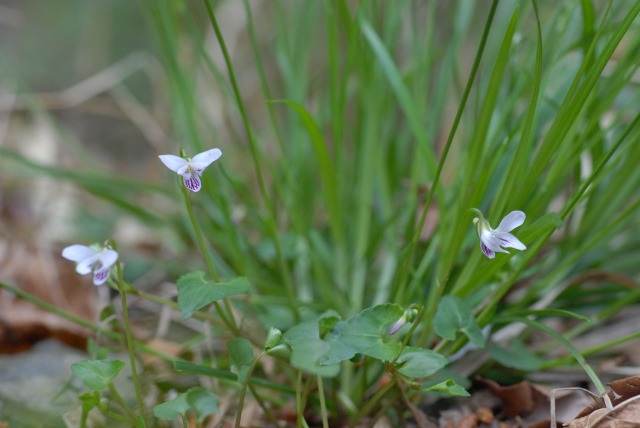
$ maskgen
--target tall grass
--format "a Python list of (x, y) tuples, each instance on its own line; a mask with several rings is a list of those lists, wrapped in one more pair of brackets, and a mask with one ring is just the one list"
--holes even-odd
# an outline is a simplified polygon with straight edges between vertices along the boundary
[[(236, 318), (259, 320), (263, 333), (250, 332), (255, 339), (275, 326), (282, 330), (314, 320), (327, 311), (345, 320), (379, 304), (418, 305), (420, 313), (405, 343), (451, 356), (467, 342), (467, 335), (445, 340), (434, 331), (434, 319), (443, 296), (455, 296), (470, 307), (480, 327), (521, 319), (543, 309), (570, 309), (593, 319), (570, 336), (595, 328), (623, 308), (636, 303), (616, 277), (637, 278), (638, 216), (640, 174), (638, 66), (640, 2), (482, 2), (348, 1), (194, 2), (161, 0), (145, 3), (146, 16), (164, 64), (175, 153), (182, 148), (191, 155), (212, 147), (222, 148), (225, 157), (203, 176), (203, 191), (191, 197), (194, 213), (221, 278), (248, 276), (251, 286), (248, 300), (233, 303)], [(343, 361), (338, 379), (330, 384), (303, 370), (297, 383), (307, 397), (314, 382), (321, 390), (322, 415), (347, 413), (353, 423), (365, 416), (357, 410), (363, 403), (398, 398), (393, 385), (373, 398), (369, 388), (376, 385), (386, 368), (374, 358), (359, 362)], [(38, 166), (5, 151), (13, 161), (60, 178), (73, 180), (145, 222), (150, 215), (159, 226), (174, 228), (193, 248), (197, 244), (185, 229), (177, 191), (171, 194), (177, 208), (160, 207), (163, 215), (137, 206), (132, 198), (115, 199), (103, 188), (109, 180), (95, 174)], [(522, 210), (528, 217), (515, 233), (528, 248), (488, 260), (481, 252), (469, 208), (479, 208), (494, 228), (509, 211)], [(572, 291), (579, 287), (607, 290), (583, 305), (572, 305)], [(272, 380), (296, 388), (296, 376), (286, 361), (278, 360), (279, 370)], [(138, 190), (168, 192), (148, 182)], [(203, 265), (191, 259), (184, 272)], [(232, 21), (241, 12), (241, 23)]]

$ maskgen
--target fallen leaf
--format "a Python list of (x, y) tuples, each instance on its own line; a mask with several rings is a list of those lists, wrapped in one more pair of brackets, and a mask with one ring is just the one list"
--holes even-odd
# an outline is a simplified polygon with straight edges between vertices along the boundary
[(502, 386), (491, 380), (478, 377), (477, 379), (488, 387), (497, 397), (501, 399), (504, 405), (506, 414), (511, 418), (518, 416), (525, 416), (533, 412), (535, 408), (543, 403), (546, 405), (547, 398), (544, 396), (527, 381), (523, 381), (517, 384), (508, 386)]

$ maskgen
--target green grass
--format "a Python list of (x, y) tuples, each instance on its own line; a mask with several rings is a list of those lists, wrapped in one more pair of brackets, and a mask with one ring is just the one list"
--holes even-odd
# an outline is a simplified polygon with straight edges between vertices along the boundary
[[(169, 172), (164, 183), (135, 181), (109, 173), (39, 165), (3, 148), (3, 163), (74, 183), (114, 206), (118, 212), (158, 229), (169, 228), (182, 240), (182, 246), (203, 251), (213, 279), (246, 276), (252, 284), (248, 299), (229, 299), (215, 311), (241, 330), (217, 331), (221, 338), (248, 337), (260, 348), (271, 326), (284, 330), (305, 325), (310, 355), (321, 355), (339, 320), (356, 319), (365, 309), (386, 303), (422, 308), (409, 333), (403, 329), (404, 345), (452, 355), (468, 341), (463, 333), (448, 341), (433, 326), (442, 296), (455, 295), (469, 304), (480, 327), (524, 318), (533, 309), (568, 309), (593, 319), (565, 337), (571, 338), (596, 328), (622, 309), (638, 303), (637, 295), (601, 293), (583, 305), (574, 305), (568, 291), (585, 286), (606, 289), (617, 286), (618, 274), (635, 282), (639, 273), (633, 249), (638, 247), (640, 163), (638, 62), (640, 2), (448, 2), (382, 1), (268, 2), (255, 11), (253, 2), (189, 3), (160, 0), (146, 2), (143, 10), (164, 68), (175, 155), (183, 148), (189, 156), (219, 146), (225, 155), (204, 173), (202, 191), (188, 196), (188, 211), (177, 206), (182, 197)], [(421, 394), (394, 358), (376, 357), (374, 350), (359, 362), (340, 358), (339, 373), (295, 363), (296, 341), (284, 342), (294, 357), (278, 359), (272, 382), (298, 391), (297, 406), (354, 423), (367, 416), (356, 411), (365, 402), (381, 403), (396, 420), (404, 417), (385, 406), (404, 394)], [(509, 211), (522, 210), (528, 215), (524, 225), (513, 231), (528, 247), (488, 260), (481, 252), (469, 208), (479, 208), (494, 228)], [(153, 192), (163, 197), (159, 206), (137, 205), (136, 196)], [(394, 382), (382, 395), (370, 393), (384, 373), (390, 373)], [(225, 14), (231, 6), (242, 11), (245, 23), (233, 29)], [(174, 276), (204, 267), (204, 263), (184, 255), (186, 263)], [(574, 278), (596, 273), (604, 280), (571, 282)], [(597, 377), (585, 360), (577, 358), (599, 386)], [(201, 230), (204, 240), (200, 243), (191, 230)], [(209, 114), (214, 103), (221, 117)], [(258, 331), (242, 331), (248, 322)], [(335, 377), (329, 383), (316, 375)], [(544, 298), (558, 290), (555, 300)]]

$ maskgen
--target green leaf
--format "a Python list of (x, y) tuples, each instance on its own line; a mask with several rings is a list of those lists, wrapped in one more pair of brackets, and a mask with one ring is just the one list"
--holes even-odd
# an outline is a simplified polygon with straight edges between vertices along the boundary
[(326, 312), (321, 315), (318, 321), (319, 333), (320, 337), (323, 338), (330, 332), (341, 319), (339, 314), (332, 310)]
[(214, 394), (202, 387), (196, 387), (190, 389), (187, 394), (187, 400), (191, 408), (197, 412), (198, 416), (198, 420), (201, 424), (207, 416), (218, 412), (218, 397)]
[(442, 298), (437, 309), (434, 320), (434, 329), (439, 336), (447, 340), (454, 341), (459, 331), (463, 333), (470, 339), (472, 343), (479, 347), (484, 347), (484, 338), (482, 332), (473, 315), (473, 311), (469, 304), (457, 297), (448, 295)]
[(251, 343), (247, 339), (241, 338), (237, 338), (232, 340), (228, 344), (228, 348), (230, 356), (234, 364), (238, 366), (249, 365), (253, 362), (254, 356), (253, 349)]
[(85, 385), (92, 390), (99, 391), (107, 387), (118, 374), (124, 365), (124, 362), (117, 360), (84, 360), (72, 364), (71, 368), (76, 377), (82, 380)]
[(339, 364), (319, 365), (320, 358), (328, 352), (330, 348), (328, 344), (319, 338), (319, 332), (318, 321), (309, 321), (297, 325), (289, 329), (283, 336), (283, 341), (291, 347), (291, 357), (290, 361), (293, 366), (297, 368), (313, 374), (325, 377), (333, 377), (337, 375), (339, 371)]
[(398, 362), (397, 371), (410, 378), (419, 378), (429, 376), (438, 371), (448, 364), (448, 359), (436, 352), (428, 349), (407, 346), (403, 351), (397, 362)]
[(252, 345), (247, 339), (241, 338), (237, 338), (230, 341), (228, 345), (229, 354), (233, 363), (232, 371), (238, 375), (238, 381), (243, 383), (249, 368), (253, 361), (254, 357)]
[(424, 391), (435, 392), (451, 396), (471, 396), (464, 388), (457, 384), (452, 380), (450, 379), (445, 381), (429, 387), (425, 387), (420, 390)]
[(385, 361), (392, 360), (402, 350), (399, 342), (386, 342), (393, 339), (388, 334), (388, 328), (404, 314), (404, 309), (397, 304), (383, 304), (365, 310), (346, 321), (338, 323), (326, 337), (326, 342), (330, 347), (329, 352), (321, 358), (320, 364), (333, 364), (350, 358), (359, 353)]
[(187, 400), (187, 395), (188, 394), (184, 393), (179, 395), (174, 399), (167, 402), (156, 405), (153, 408), (153, 415), (159, 419), (166, 420), (173, 420), (177, 417), (186, 415), (186, 412), (190, 409), (190, 405)]
[(177, 280), (178, 290), (178, 305), (184, 319), (190, 318), (194, 312), (215, 301), (220, 300), (227, 296), (245, 293), (249, 290), (249, 281), (244, 277), (239, 277), (227, 282), (217, 283), (204, 280), (204, 272), (200, 271), (196, 271), (182, 276)]
[(217, 412), (218, 397), (204, 388), (200, 387), (194, 387), (184, 393), (180, 394), (172, 400), (164, 403), (159, 404), (153, 407), (153, 415), (159, 419), (166, 420), (173, 420), (179, 416), (185, 417), (189, 409), (198, 413), (198, 419), (200, 423), (209, 415)]
[(535, 354), (528, 350), (526, 346), (518, 339), (514, 339), (513, 343), (511, 348), (506, 348), (500, 347), (492, 343), (488, 344), (487, 349), (490, 355), (498, 362), (504, 366), (520, 370), (529, 371), (534, 371), (539, 370), (542, 365), (542, 361)]

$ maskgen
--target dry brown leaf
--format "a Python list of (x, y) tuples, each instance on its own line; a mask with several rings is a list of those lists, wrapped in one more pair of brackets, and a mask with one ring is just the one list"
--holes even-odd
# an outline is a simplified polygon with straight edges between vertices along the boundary
[[(619, 400), (621, 397), (616, 398), (617, 405), (612, 409), (602, 408), (597, 409), (582, 417), (578, 417), (565, 426), (569, 428), (640, 428), (640, 395), (637, 394), (621, 402)], [(620, 381), (616, 381), (607, 385), (616, 387), (618, 391), (622, 391), (630, 394), (634, 392), (636, 379), (628, 378)]]
[[(614, 381), (606, 384), (612, 389), (607, 394), (611, 400), (613, 407), (629, 399), (640, 395), (640, 376), (632, 376), (630, 377)], [(575, 418), (578, 419), (588, 415), (597, 410), (602, 408), (602, 406), (596, 403), (594, 403), (582, 410)]]
[(511, 418), (518, 416), (525, 416), (531, 413), (540, 405), (546, 405), (547, 399), (540, 391), (533, 387), (531, 383), (527, 381), (523, 381), (517, 384), (508, 386), (501, 386), (492, 380), (481, 378), (476, 378), (481, 382), (485, 384), (497, 397), (501, 399), (504, 405), (506, 414)]

